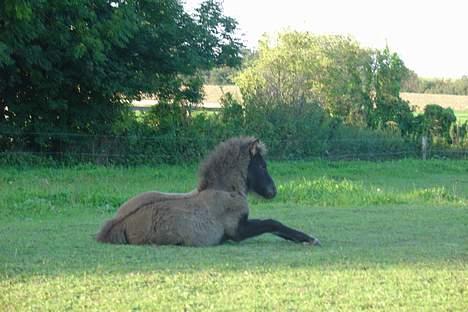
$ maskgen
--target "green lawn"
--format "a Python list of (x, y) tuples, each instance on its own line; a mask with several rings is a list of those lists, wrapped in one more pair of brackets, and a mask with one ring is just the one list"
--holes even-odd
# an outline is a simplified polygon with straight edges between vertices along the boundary
[(323, 247), (298, 245), (267, 235), (238, 244), (232, 243), (210, 248), (120, 246), (99, 244), (92, 239), (101, 223), (115, 212), (120, 203), (136, 193), (149, 190), (188, 192), (196, 183), (196, 167), (163, 166), (159, 167), (111, 168), (88, 166), (69, 168), (0, 168), (0, 311), (38, 310), (133, 311), (259, 311), (381, 310), (387, 311), (467, 311), (468, 304), (468, 161), (432, 161), (405, 160), (390, 162), (278, 162), (270, 164), (270, 172), (278, 184), (279, 195), (271, 201), (250, 197), (252, 217), (273, 218), (314, 235), (321, 240)]

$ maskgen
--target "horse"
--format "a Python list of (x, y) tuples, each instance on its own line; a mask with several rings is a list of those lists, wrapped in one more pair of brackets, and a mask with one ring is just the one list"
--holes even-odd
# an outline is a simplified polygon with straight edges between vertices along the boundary
[(138, 244), (200, 246), (213, 246), (229, 241), (239, 242), (266, 233), (270, 233), (289, 241), (319, 246), (319, 241), (315, 238), (272, 219), (262, 220), (249, 218), (249, 208), (246, 194), (253, 192), (267, 199), (273, 199), (277, 192), (274, 181), (269, 174), (264, 157), (267, 147), (255, 137), (236, 137), (221, 143), (212, 151), (200, 166), (198, 188), (188, 193), (165, 193), (153, 191), (140, 194), (130, 199), (121, 206), (114, 217), (106, 222), (96, 236), (97, 242), (119, 244)]

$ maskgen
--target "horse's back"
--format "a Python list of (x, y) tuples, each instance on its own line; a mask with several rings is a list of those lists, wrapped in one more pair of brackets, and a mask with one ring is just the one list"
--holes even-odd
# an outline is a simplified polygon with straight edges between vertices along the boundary
[(142, 207), (154, 204), (162, 201), (186, 199), (192, 197), (196, 195), (196, 190), (188, 193), (166, 193), (153, 191), (139, 194), (130, 199), (126, 203), (122, 204), (118, 211), (116, 217), (124, 217), (128, 215), (133, 213)]

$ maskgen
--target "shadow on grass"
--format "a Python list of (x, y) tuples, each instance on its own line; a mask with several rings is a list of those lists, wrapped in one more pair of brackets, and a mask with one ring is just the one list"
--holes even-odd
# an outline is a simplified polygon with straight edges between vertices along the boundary
[(61, 217), (33, 220), (1, 222), (0, 233), (2, 240), (0, 247), (0, 277), (13, 278), (17, 276), (75, 274), (90, 272), (115, 273), (166, 271), (260, 271), (288, 268), (309, 268), (317, 270), (364, 269), (370, 266), (383, 268), (398, 265), (456, 265), (465, 261), (467, 256), (466, 239), (466, 207), (443, 207), (383, 206), (374, 208), (302, 208), (297, 215), (294, 211), (262, 210), (260, 217), (282, 215), (281, 221), (317, 236), (322, 241), (323, 247), (314, 247), (290, 243), (270, 235), (266, 235), (239, 243), (228, 243), (221, 246), (202, 248), (163, 246), (136, 246), (99, 244), (92, 237), (105, 218), (95, 216)]

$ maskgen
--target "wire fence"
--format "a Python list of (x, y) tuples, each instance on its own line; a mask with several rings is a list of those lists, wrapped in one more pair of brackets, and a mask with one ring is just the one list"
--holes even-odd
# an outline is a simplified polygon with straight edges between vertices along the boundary
[[(102, 135), (67, 133), (33, 132), (24, 133), (12, 132), (0, 132), (0, 163), (27, 164), (46, 163), (50, 162), (63, 163), (127, 164), (184, 163), (198, 161), (204, 156), (217, 144), (225, 138), (213, 137), (208, 133), (202, 136), (180, 136), (173, 134), (153, 136), (141, 135)], [(293, 138), (285, 139), (264, 139), (269, 149), (269, 158), (277, 160), (295, 160), (316, 159), (339, 160), (379, 160), (409, 158), (437, 158), (468, 159), (468, 146), (433, 145), (422, 151), (420, 142), (416, 140), (406, 140), (400, 137), (372, 138), (329, 138), (310, 138), (306, 140)]]

